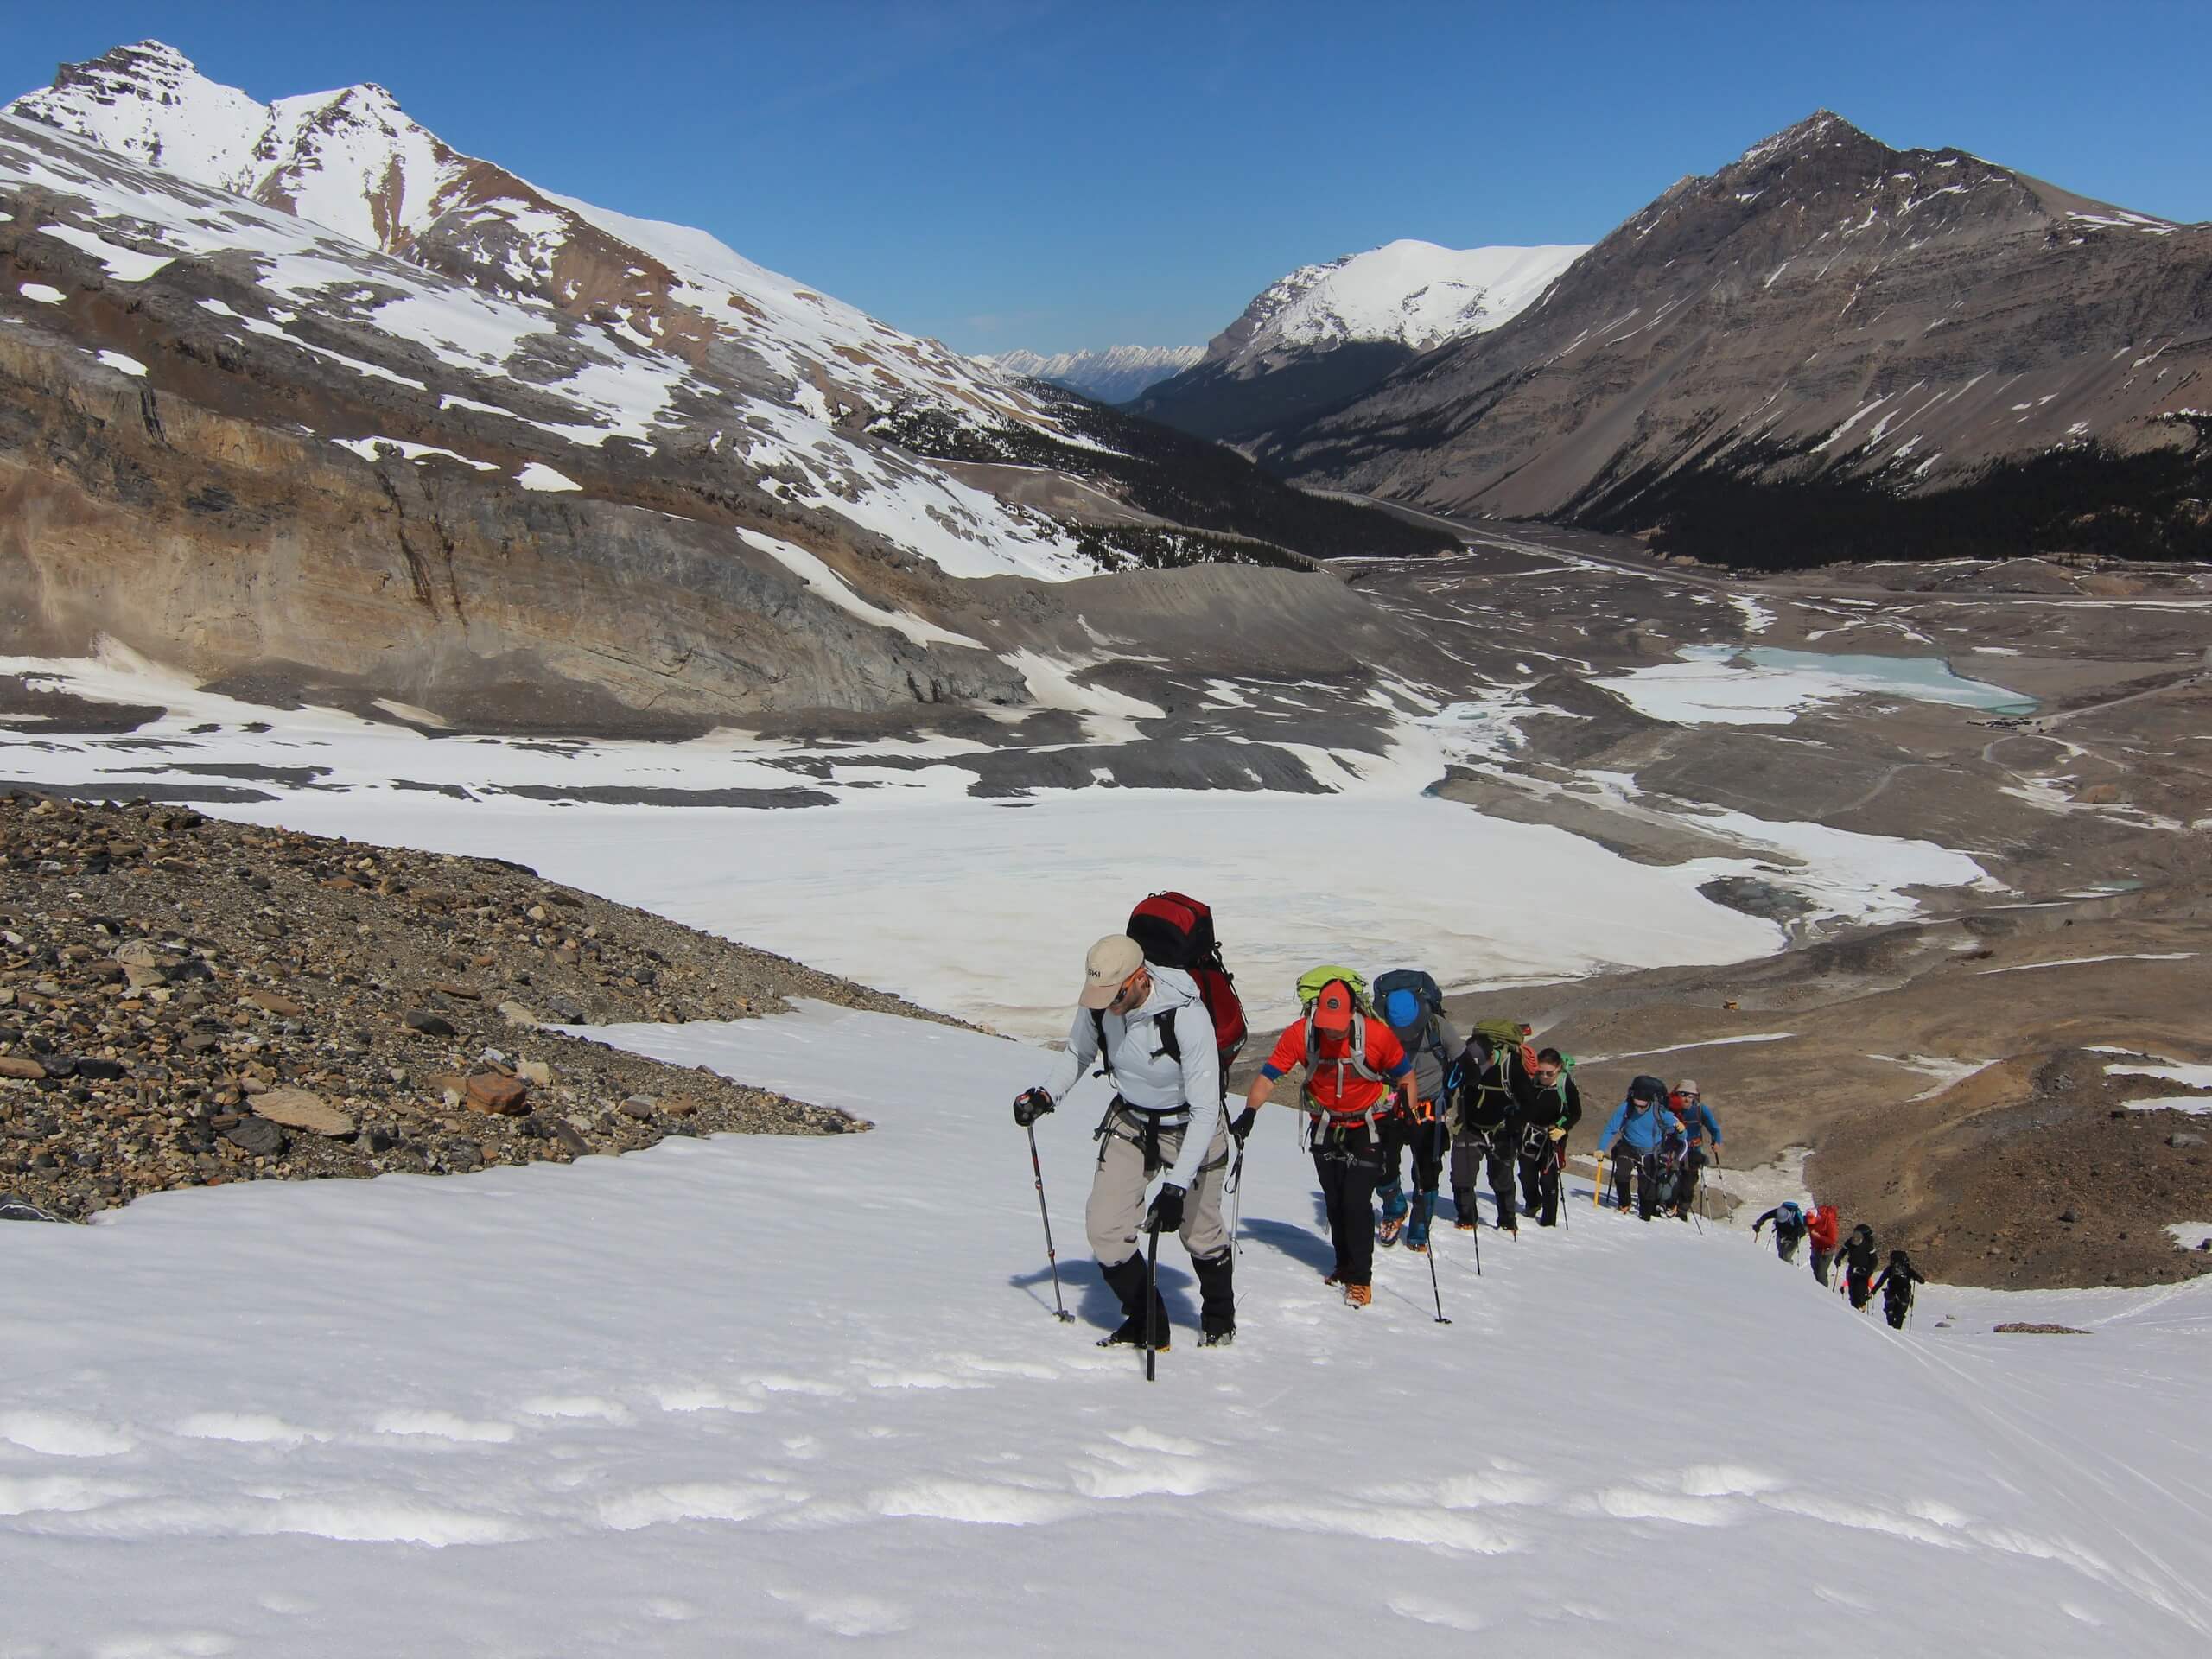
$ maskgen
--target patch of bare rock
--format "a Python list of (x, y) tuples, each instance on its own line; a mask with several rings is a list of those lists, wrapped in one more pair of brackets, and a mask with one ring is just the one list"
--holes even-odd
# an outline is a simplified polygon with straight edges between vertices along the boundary
[(928, 1019), (927, 1011), (784, 959), (543, 880), (524, 868), (209, 820), (190, 809), (142, 802), (124, 808), (17, 793), (0, 801), (0, 1216), (83, 1218), (150, 1192), (232, 1181), (447, 1173), (635, 1150), (672, 1135), (750, 1132), (836, 1134), (869, 1127), (848, 1116), (558, 1033), (547, 1024), (731, 1020), (779, 1011), (795, 996)]

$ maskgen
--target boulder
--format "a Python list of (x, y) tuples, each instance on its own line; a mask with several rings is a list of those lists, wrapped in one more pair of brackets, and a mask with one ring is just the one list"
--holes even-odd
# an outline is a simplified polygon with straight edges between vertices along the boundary
[(234, 1125), (222, 1131), (226, 1139), (244, 1151), (257, 1156), (272, 1156), (281, 1154), (289, 1143), (282, 1128), (274, 1122), (258, 1116), (246, 1116)]
[(522, 1078), (489, 1071), (473, 1074), (466, 1079), (465, 1103), (473, 1109), (500, 1116), (522, 1116), (527, 1111), (529, 1084)]
[(277, 1088), (258, 1096), (255, 1102), (255, 1114), (283, 1126), (336, 1139), (355, 1134), (357, 1126), (352, 1117), (328, 1103), (320, 1094), (301, 1088)]

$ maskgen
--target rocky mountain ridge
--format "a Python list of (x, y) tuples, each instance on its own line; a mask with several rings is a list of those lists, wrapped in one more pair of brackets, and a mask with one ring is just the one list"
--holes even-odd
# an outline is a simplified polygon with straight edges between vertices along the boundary
[(1154, 389), (1135, 405), (1137, 412), (1203, 435), (1236, 440), (1253, 435), (1289, 418), (1313, 414), (1376, 382), (1410, 359), (1445, 342), (1497, 328), (1539, 299), (1549, 284), (1586, 250), (1580, 245), (1451, 249), (1416, 239), (1400, 239), (1374, 249), (1294, 270), (1255, 296), (1239, 317), (1211, 340), (1198, 364)]
[(1537, 307), (1496, 330), (1444, 345), (1335, 410), (1283, 421), (1255, 446), (1262, 460), (1298, 479), (1450, 512), (1573, 522), (1757, 563), (2038, 546), (2185, 555), (2212, 548), (2204, 499), (2212, 421), (2212, 226), (2179, 225), (2094, 201), (1955, 149), (1894, 150), (1825, 110), (1753, 148), (1713, 175), (1682, 180), (1576, 261)]
[[(0, 614), (18, 652), (78, 656), (106, 637), (199, 677), (367, 708), (390, 699), (464, 722), (595, 731), (697, 732), (720, 721), (803, 709), (905, 712), (1033, 703), (1025, 650), (1051, 659), (1093, 647), (1105, 591), (1064, 592), (1071, 580), (1141, 563), (1210, 559), (1212, 544), (1128, 522), (1109, 486), (1039, 507), (967, 482), (904, 442), (920, 429), (982, 454), (1018, 444), (1077, 474), (1109, 456), (1033, 388), (763, 270), (706, 234), (569, 200), (441, 143), (369, 86), (265, 105), (206, 79), (173, 50), (147, 42), (71, 68), (0, 114)], [(976, 588), (990, 577), (1034, 585), (1020, 604)], [(1243, 493), (1294, 494), (1252, 468)], [(1368, 514), (1384, 544), (1403, 528)]]
[(997, 372), (1016, 377), (1045, 380), (1109, 404), (1128, 402), (1153, 385), (1193, 365), (1204, 356), (1205, 347), (1117, 346), (1102, 350), (1085, 350), (1046, 354), (1019, 349), (978, 359)]

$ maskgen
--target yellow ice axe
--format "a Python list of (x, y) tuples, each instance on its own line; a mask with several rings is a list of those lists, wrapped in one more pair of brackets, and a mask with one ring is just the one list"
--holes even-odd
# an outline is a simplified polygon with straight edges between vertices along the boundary
[(1597, 1174), (1593, 1185), (1592, 1204), (1594, 1208), (1602, 1208), (1601, 1198), (1605, 1181), (1605, 1166), (1608, 1161), (1606, 1155), (1601, 1152), (1595, 1155)]

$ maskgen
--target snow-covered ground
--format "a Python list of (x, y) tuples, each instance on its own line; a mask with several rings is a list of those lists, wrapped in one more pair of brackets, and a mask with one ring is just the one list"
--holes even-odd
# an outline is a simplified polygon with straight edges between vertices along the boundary
[[(0, 735), (0, 779), (102, 790), (215, 785), (275, 798), (210, 805), (225, 815), (377, 842), (518, 860), (561, 880), (1029, 1037), (1060, 1035), (1071, 963), (1145, 892), (1173, 887), (1214, 905), (1246, 997), (1262, 1014), (1285, 1012), (1298, 974), (1318, 960), (1428, 967), (1452, 989), (1632, 967), (1738, 961), (1782, 948), (1782, 928), (1709, 901), (1698, 888), (1726, 875), (1788, 880), (1826, 917), (1880, 921), (1913, 913), (1908, 887), (1986, 883), (1973, 858), (1932, 844), (1712, 812), (1690, 820), (1743, 853), (1662, 867), (1640, 863), (1560, 829), (1493, 818), (1422, 792), (1452, 762), (1478, 756), (1492, 727), (1440, 715), (1405, 719), (1388, 754), (1338, 753), (1286, 743), (1335, 794), (1041, 788), (1018, 800), (978, 798), (961, 762), (984, 745), (934, 736), (811, 748), (731, 729), (690, 743), (569, 743), (435, 735), (330, 709), (274, 710), (197, 690), (190, 682), (112, 647), (102, 660), (0, 659), (0, 670), (93, 698), (162, 706), (170, 712), (125, 735)], [(1040, 702), (1081, 711), (1094, 743), (1128, 742), (1147, 705), (1077, 686), (1064, 664), (1029, 653), (1020, 662)], [(723, 790), (794, 791), (829, 804), (783, 810), (701, 804)], [(1630, 800), (1632, 781), (1591, 773), (1591, 785)]]
[[(1434, 1324), (1426, 1264), (1384, 1251), (1374, 1307), (1354, 1313), (1319, 1282), (1327, 1255), (1288, 1112), (1264, 1117), (1245, 1173), (1238, 1344), (1197, 1352), (1188, 1265), (1172, 1241), (1161, 1255), (1178, 1340), (1148, 1386), (1135, 1357), (1091, 1346), (1109, 1312), (1081, 1243), (1093, 1096), (1043, 1121), (1039, 1136), (1074, 1325), (1056, 1324), (1026, 1149), (1005, 1105), (1045, 1056), (1003, 1040), (819, 1007), (739, 1026), (627, 1028), (623, 1041), (863, 1112), (881, 1127), (861, 1137), (672, 1140), (650, 1154), (450, 1178), (235, 1186), (144, 1199), (89, 1228), (8, 1227), (0, 1310), (10, 1365), (0, 1398), (0, 1655), (662, 1655), (830, 1652), (863, 1637), (910, 1654), (1421, 1651), (1657, 1654), (2202, 1655), (2212, 1636), (2212, 1452), (2202, 1420), (2212, 1289), (2010, 1296), (1926, 1288), (1910, 1333), (1891, 1334), (1733, 1233), (1617, 1218), (1571, 1182), (1571, 1230), (1485, 1240), (1480, 1279), (1465, 1238), (1446, 1230), (1435, 1259), (1449, 1325)], [(2088, 1337), (1993, 1337), (2006, 1317), (2083, 1325)]]

